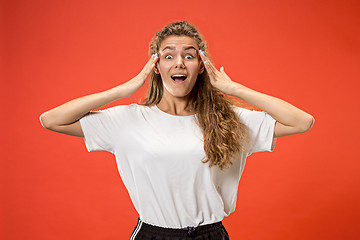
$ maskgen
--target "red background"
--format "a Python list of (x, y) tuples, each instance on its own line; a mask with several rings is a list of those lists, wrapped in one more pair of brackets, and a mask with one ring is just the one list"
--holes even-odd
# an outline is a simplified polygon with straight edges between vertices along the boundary
[[(137, 221), (137, 214), (116, 169), (115, 160), (111, 154), (102, 152), (88, 153), (82, 139), (47, 131), (40, 126), (39, 117), (41, 113), (72, 99), (111, 88), (134, 77), (147, 61), (148, 44), (155, 32), (169, 22), (185, 19), (195, 24), (207, 39), (210, 53), (217, 67), (224, 66), (228, 75), (234, 80), (258, 91), (279, 97), (312, 114), (316, 120), (314, 127), (307, 133), (279, 138), (274, 152), (255, 154), (249, 157), (240, 183), (236, 211), (223, 221), (232, 239), (358, 239), (360, 222), (359, 133), (359, 104), (360, 42), (360, 2), (356, 0), (339, 1), (290, 1), (286, 0), (208, 1), (90, 1), (2, 0), (1, 37), (1, 101), (2, 105), (1, 124), (1, 239), (88, 239), (128, 239)], [(143, 90), (139, 90), (136, 95), (110, 105), (125, 104), (138, 101)]]

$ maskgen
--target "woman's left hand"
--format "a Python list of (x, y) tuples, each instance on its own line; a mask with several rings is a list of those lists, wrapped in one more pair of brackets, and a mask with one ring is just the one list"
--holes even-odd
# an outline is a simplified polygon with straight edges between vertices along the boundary
[(204, 65), (209, 75), (211, 84), (218, 89), (224, 93), (230, 95), (234, 95), (234, 91), (236, 87), (238, 84), (232, 81), (228, 75), (225, 72), (223, 67), (220, 68), (220, 71), (216, 69), (212, 62), (211, 61), (202, 50), (199, 50), (199, 54)]

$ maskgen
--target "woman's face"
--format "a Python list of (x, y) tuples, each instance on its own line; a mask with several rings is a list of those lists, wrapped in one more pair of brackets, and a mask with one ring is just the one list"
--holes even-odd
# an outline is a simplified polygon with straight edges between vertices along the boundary
[(194, 39), (186, 36), (170, 36), (162, 41), (159, 51), (159, 61), (154, 71), (161, 76), (163, 83), (165, 94), (168, 93), (175, 97), (186, 97), (194, 87), (198, 74), (204, 71), (203, 65), (200, 61), (200, 57), (198, 54), (198, 48)]

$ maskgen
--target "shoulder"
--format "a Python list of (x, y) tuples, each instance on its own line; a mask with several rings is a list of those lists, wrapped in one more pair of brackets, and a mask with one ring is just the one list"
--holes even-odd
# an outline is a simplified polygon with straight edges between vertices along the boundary
[(233, 110), (238, 116), (240, 120), (246, 124), (261, 122), (265, 120), (272, 120), (272, 117), (267, 112), (259, 110), (252, 110), (244, 108), (238, 107), (239, 106), (234, 106)]
[(132, 116), (136, 115), (140, 108), (140, 106), (136, 104), (132, 104), (128, 105), (120, 105), (108, 108), (102, 110), (98, 110), (92, 111), (87, 114), (79, 120), (85, 121), (83, 120), (90, 120), (97, 119), (100, 121), (113, 121), (115, 120), (133, 118)]
[(252, 110), (236, 106), (233, 106), (233, 111), (241, 118), (247, 118), (254, 113), (255, 113), (255, 114), (259, 112), (260, 111)]
[(116, 125), (127, 123), (132, 124), (136, 122), (141, 119), (145, 112), (147, 107), (142, 105), (134, 104), (127, 105), (120, 105), (108, 108), (101, 110), (92, 111), (80, 119), (81, 123), (86, 125), (87, 121), (97, 125), (105, 124)]
[(94, 112), (105, 112), (110, 114), (114, 114), (131, 113), (135, 113), (141, 111), (141, 110), (146, 107), (135, 103), (127, 105), (120, 105), (109, 108), (103, 110), (93, 111)]

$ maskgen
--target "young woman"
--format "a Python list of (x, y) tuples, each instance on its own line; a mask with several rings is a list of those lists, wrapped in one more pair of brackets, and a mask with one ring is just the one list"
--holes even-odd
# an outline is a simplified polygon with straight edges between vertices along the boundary
[[(224, 68), (216, 69), (206, 53), (207, 46), (197, 29), (184, 21), (169, 24), (157, 32), (150, 45), (150, 59), (140, 73), (129, 81), (112, 89), (73, 100), (42, 114), (40, 118), (44, 128), (58, 132), (84, 138), (88, 151), (103, 150), (111, 152), (115, 155), (119, 172), (135, 207), (139, 214), (138, 222), (130, 239), (230, 239), (221, 221), (235, 210), (238, 185), (244, 166), (246, 157), (255, 152), (264, 151), (272, 151), (277, 137), (305, 132), (311, 128), (314, 121), (312, 116), (284, 101), (255, 91), (231, 80), (224, 71)], [(130, 96), (143, 85), (151, 73), (147, 96), (143, 103), (119, 106), (100, 111), (92, 111), (113, 101)], [(231, 104), (223, 95), (232, 95), (264, 111), (251, 111)]]

